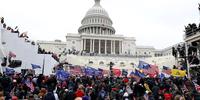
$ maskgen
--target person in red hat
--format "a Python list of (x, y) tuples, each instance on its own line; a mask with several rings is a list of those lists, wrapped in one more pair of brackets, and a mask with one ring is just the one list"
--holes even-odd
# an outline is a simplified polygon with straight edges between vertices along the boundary
[(12, 100), (18, 100), (18, 97), (16, 96), (12, 96)]
[(84, 88), (81, 84), (75, 93), (75, 96), (78, 97), (83, 97), (84, 96), (84, 92), (83, 88)]

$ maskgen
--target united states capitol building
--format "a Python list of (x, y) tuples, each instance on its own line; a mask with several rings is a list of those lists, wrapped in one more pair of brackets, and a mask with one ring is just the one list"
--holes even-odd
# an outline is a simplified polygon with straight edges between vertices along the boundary
[(156, 50), (154, 47), (150, 46), (137, 46), (135, 37), (124, 37), (126, 36), (116, 34), (116, 30), (115, 29), (112, 25), (114, 24), (113, 23), (106, 10), (101, 6), (100, 1), (101, 0), (95, 0), (95, 3), (92, 8), (89, 9), (84, 17), (81, 22), (81, 26), (78, 29), (78, 33), (68, 33), (66, 36), (66, 42), (58, 41), (60, 40), (52, 41), (37, 41), (38, 45), (44, 50), (54, 52), (61, 56), (61, 59), (73, 64), (77, 65), (90, 66), (105, 66), (110, 62), (114, 62), (116, 66), (122, 67), (126, 66), (127, 67), (133, 66), (133, 64), (137, 64), (139, 60), (143, 60), (150, 63), (156, 64), (162, 66), (162, 65), (171, 66), (175, 64), (175, 62), (174, 58), (171, 53), (172, 51), (171, 47), (166, 48), (162, 50)]

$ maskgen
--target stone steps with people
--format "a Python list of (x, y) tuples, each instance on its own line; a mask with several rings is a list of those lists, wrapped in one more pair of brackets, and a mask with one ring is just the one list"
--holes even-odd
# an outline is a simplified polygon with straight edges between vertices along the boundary
[[(31, 41), (26, 37), (22, 36), (22, 38), (20, 33), (20, 37), (18, 33), (14, 33), (9, 30), (8, 30), (5, 28), (1, 27), (1, 35), (0, 33), (1, 38), (0, 41), (2, 44), (0, 48), (2, 52), (4, 52), (5, 54), (2, 53), (0, 56), (1, 58), (10, 56), (9, 55), (9, 52), (12, 52), (17, 57), (13, 57), (12, 60), (19, 60), (22, 62), (21, 67), (14, 68), (16, 72), (21, 72), (21, 69), (32, 69), (32, 68), (31, 64), (35, 64), (41, 66), (42, 68), (43, 64), (44, 57), (46, 63), (45, 63), (44, 67), (48, 67), (49, 68), (45, 68), (44, 74), (48, 75), (53, 73), (52, 72), (53, 66), (57, 64), (57, 62), (52, 58), (52, 54), (38, 54), (38, 45)], [(42, 69), (37, 69), (35, 70), (36, 74), (40, 74), (42, 71)], [(0, 26), (2, 26), (1, 24)]]

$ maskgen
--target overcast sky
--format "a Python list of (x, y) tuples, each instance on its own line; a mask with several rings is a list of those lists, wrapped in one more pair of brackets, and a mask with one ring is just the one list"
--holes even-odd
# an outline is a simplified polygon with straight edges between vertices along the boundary
[[(198, 0), (101, 0), (101, 4), (103, 8), (105, 8), (113, 22), (113, 26), (116, 30), (116, 34), (121, 34), (125, 36), (136, 37), (136, 45), (153, 46), (158, 49), (161, 49), (170, 46), (179, 42), (183, 41), (184, 29), (184, 25), (187, 25), (189, 23), (199, 23), (200, 19), (198, 8)], [(7, 24), (12, 27), (19, 26), (20, 32), (28, 31), (29, 39), (36, 40), (52, 40), (59, 39), (63, 41), (66, 41), (65, 37), (67, 33), (78, 33), (78, 29), (81, 25), (81, 21), (85, 15), (89, 8), (91, 8), (94, 4), (94, 0), (0, 0), (0, 16), (4, 17)]]

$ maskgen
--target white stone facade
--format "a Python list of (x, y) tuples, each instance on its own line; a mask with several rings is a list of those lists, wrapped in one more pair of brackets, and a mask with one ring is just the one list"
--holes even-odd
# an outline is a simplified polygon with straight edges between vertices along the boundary
[[(62, 55), (62, 59), (68, 58), (67, 59), (67, 61), (72, 64), (76, 65), (89, 66), (105, 67), (110, 62), (114, 62), (116, 67), (117, 66), (121, 68), (127, 67), (125, 68), (131, 68), (134, 66), (131, 64), (136, 64), (140, 61), (138, 60), (143, 60), (149, 63), (154, 64), (161, 66), (163, 65), (170, 66), (174, 65), (174, 57), (171, 55), (162, 56), (164, 55), (171, 52), (170, 50), (155, 50), (155, 48), (150, 46), (136, 46), (136, 42), (135, 44), (136, 39), (133, 37), (126, 37), (122, 35), (115, 34), (116, 32), (114, 28), (115, 27), (112, 27), (113, 22), (112, 21), (105, 9), (100, 5), (100, 0), (95, 0), (95, 3), (93, 7), (88, 10), (84, 18), (82, 19), (81, 24), (82, 24), (79, 28), (77, 33), (68, 33), (66, 36), (66, 42), (62, 42), (56, 45), (66, 44), (66, 47), (62, 46), (68, 50), (72, 51), (70, 50), (80, 51), (80, 53), (85, 52), (83, 53), (89, 54), (93, 53), (97, 55), (79, 55), (81, 54), (75, 55), (69, 54), (64, 56), (64, 58)], [(47, 48), (52, 48), (52, 46), (50, 47), (44, 47)], [(158, 54), (161, 56), (156, 56)], [(43, 45), (40, 46), (43, 48)], [(90, 63), (88, 62), (92, 62), (92, 64)]]
[(110, 55), (115, 54), (120, 55), (125, 54), (134, 55), (135, 49), (135, 38), (133, 37), (125, 37), (122, 35), (117, 35), (115, 34), (115, 30), (112, 26), (113, 23), (105, 9), (101, 7), (100, 2), (100, 0), (95, 0), (95, 5), (91, 8), (88, 11), (83, 19), (81, 23), (82, 25), (78, 30), (79, 33), (77, 34), (72, 34), (68, 33), (66, 37), (67, 45), (67, 49), (71, 49), (70, 50), (74, 49), (78, 51), (83, 51), (86, 53), (105, 54), (105, 55), (110, 54)]
[(135, 55), (138, 57), (154, 57), (155, 53), (155, 48), (150, 46), (137, 46), (136, 49)]
[(123, 49), (123, 54), (124, 54), (127, 55), (125, 54), (131, 55), (135, 55), (136, 49), (136, 47), (135, 40), (136, 42), (135, 38), (127, 37), (126, 37), (123, 42), (123, 47), (122, 51)]
[(42, 49), (43, 49), (48, 52), (52, 52), (56, 54), (60, 54), (64, 51), (66, 50), (66, 45), (67, 47), (66, 42), (58, 41), (60, 40), (56, 40), (54, 41), (37, 41), (37, 43), (41, 48)]

